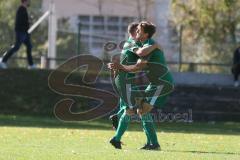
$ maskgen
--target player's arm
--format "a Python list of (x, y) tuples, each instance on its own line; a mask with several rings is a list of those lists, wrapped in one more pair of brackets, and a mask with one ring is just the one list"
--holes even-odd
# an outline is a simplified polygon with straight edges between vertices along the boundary
[(139, 59), (136, 64), (132, 65), (124, 65), (117, 63), (110, 63), (108, 64), (108, 68), (112, 70), (121, 70), (125, 72), (136, 72), (141, 70), (145, 68), (147, 64), (147, 61), (140, 59)]
[(158, 44), (154, 44), (152, 45), (144, 46), (141, 48), (134, 48), (133, 51), (134, 53), (141, 57), (143, 57), (149, 55), (153, 50), (157, 49), (161, 49), (161, 48)]
[[(112, 58), (112, 62), (115, 63), (120, 63), (120, 54), (116, 54), (118, 55), (114, 55)], [(111, 69), (111, 74), (112, 72), (111, 76), (112, 74), (114, 79), (117, 75), (118, 73), (118, 70), (115, 69)]]
[(114, 63), (120, 63), (120, 54), (115, 54), (117, 55), (112, 56), (112, 60), (110, 60)]

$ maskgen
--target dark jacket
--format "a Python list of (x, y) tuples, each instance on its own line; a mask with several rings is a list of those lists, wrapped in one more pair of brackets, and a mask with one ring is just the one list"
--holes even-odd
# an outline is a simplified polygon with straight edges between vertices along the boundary
[(233, 64), (240, 64), (240, 47), (238, 47), (234, 52), (233, 60)]
[(27, 10), (24, 6), (20, 6), (17, 11), (16, 16), (15, 27), (15, 31), (18, 32), (27, 32), (29, 28), (29, 19)]

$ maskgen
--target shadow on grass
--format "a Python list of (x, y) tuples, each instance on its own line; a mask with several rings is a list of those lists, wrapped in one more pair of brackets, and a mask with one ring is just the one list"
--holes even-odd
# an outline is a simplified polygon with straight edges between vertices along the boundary
[[(0, 115), (0, 127), (27, 127), (50, 128), (61, 128), (78, 129), (101, 130), (112, 130), (111, 121), (107, 119), (100, 119), (91, 121), (77, 122), (64, 122), (57, 119), (53, 117), (52, 118), (46, 117), (41, 117), (35, 116), (37, 117), (22, 116), (4, 115)], [(233, 135), (240, 135), (240, 127), (239, 123), (233, 122), (220, 122), (213, 124), (196, 122), (190, 123), (175, 123), (166, 122), (162, 123), (158, 123), (156, 128), (157, 128), (159, 132), (188, 133), (195, 133), (210, 134)], [(135, 122), (130, 124), (128, 131), (138, 131), (143, 132), (141, 123)]]
[(185, 151), (171, 150), (161, 150), (164, 152), (171, 152), (182, 153), (186, 153), (201, 154), (216, 154), (231, 155), (240, 155), (240, 153), (228, 152), (214, 152), (208, 151), (210, 152), (204, 151)]

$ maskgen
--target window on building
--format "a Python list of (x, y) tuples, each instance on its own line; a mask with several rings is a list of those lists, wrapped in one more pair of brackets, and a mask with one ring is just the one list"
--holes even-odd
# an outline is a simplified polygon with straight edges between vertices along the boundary
[(125, 39), (125, 36), (127, 31), (127, 27), (129, 23), (133, 22), (135, 18), (133, 17), (129, 17), (109, 16), (102, 16), (96, 15), (98, 16), (92, 16), (82, 15), (80, 16), (79, 17), (79, 21), (81, 24), (81, 33), (84, 33), (84, 36), (83, 41), (86, 43), (88, 40), (88, 46), (90, 49), (97, 50), (97, 49), (102, 50), (103, 44), (109, 41), (109, 40), (118, 42)]

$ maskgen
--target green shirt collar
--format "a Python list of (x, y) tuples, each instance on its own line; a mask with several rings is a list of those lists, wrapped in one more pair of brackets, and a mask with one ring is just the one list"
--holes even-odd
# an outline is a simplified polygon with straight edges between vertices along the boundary
[(142, 43), (140, 41), (136, 41), (136, 40), (130, 37), (128, 38), (128, 42), (135, 43), (137, 46), (142, 47)]
[(146, 44), (150, 45), (154, 44), (154, 40), (150, 38), (146, 40), (141, 44), (145, 45)]

